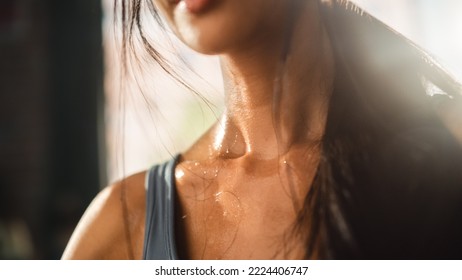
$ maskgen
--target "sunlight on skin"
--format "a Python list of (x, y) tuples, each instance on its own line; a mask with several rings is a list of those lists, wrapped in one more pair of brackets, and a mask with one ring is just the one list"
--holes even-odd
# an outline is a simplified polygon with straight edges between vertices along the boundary
[[(159, 93), (169, 92), (169, 96), (153, 93), (149, 93), (158, 105), (160, 113), (164, 115), (168, 122), (158, 121), (157, 112), (154, 117), (157, 134), (152, 128), (154, 125), (142, 102), (138, 107), (127, 103), (126, 108), (129, 116), (125, 119), (127, 131), (123, 132), (126, 137), (124, 147), (115, 148), (113, 139), (120, 138), (118, 124), (122, 116), (117, 110), (117, 104), (112, 105), (117, 97), (118, 79), (116, 74), (111, 74), (117, 67), (114, 62), (116, 55), (107, 55), (107, 86), (108, 120), (107, 137), (108, 145), (109, 177), (111, 181), (144, 168), (156, 162), (160, 162), (171, 157), (164, 146), (167, 145), (170, 153), (175, 153), (189, 145), (208, 128), (208, 124), (214, 119), (208, 108), (199, 108), (196, 100), (191, 100), (191, 95), (180, 88), (165, 82), (161, 74), (156, 74), (156, 79), (152, 79), (149, 72), (145, 74), (146, 80), (153, 84)], [(462, 49), (462, 36), (448, 36), (445, 32), (441, 35), (441, 27), (451, 26), (450, 30), (445, 28), (449, 32), (456, 30), (462, 30), (462, 17), (453, 16), (459, 11), (462, 4), (457, 1), (414, 2), (407, 0), (352, 0), (356, 3), (391, 26), (414, 40), (434, 54), (456, 75), (458, 79), (462, 81), (462, 53), (456, 50)], [(180, 48), (183, 55), (202, 77), (206, 77), (208, 82), (212, 83), (213, 87), (203, 85), (196, 79), (192, 83), (196, 89), (217, 104), (222, 96), (216, 92), (220, 90), (221, 78), (216, 61), (209, 62), (210, 58), (203, 55), (198, 55)], [(109, 16), (112, 11), (112, 0), (103, 0), (107, 16), (105, 36), (114, 31), (110, 24), (111, 20)], [(121, 150), (126, 151), (125, 163), (115, 163)], [(441, 114), (446, 123), (448, 119), (454, 119), (458, 110), (454, 109), (455, 113), (449, 117), (447, 112), (443, 110)], [(454, 133), (462, 125), (458, 124), (448, 125)], [(110, 44), (106, 44), (106, 50), (113, 53), (117, 50)], [(415, 17), (416, 13), (422, 13), (415, 10), (425, 8), (422, 17)], [(445, 15), (445, 19), (440, 19), (443, 10), (451, 12)], [(133, 111), (139, 112), (140, 116), (135, 118), (131, 116)], [(125, 166), (123, 172), (116, 169), (121, 165)], [(460, 132), (455, 134), (461, 140)], [(445, 37), (449, 42), (440, 39)], [(140, 128), (140, 123), (146, 124)], [(168, 52), (175, 53), (167, 48)]]

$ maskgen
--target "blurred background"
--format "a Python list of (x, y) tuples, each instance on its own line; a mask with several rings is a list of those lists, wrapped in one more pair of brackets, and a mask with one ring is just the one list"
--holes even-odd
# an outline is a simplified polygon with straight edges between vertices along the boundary
[[(158, 30), (154, 21), (145, 21), (150, 36), (160, 50), (176, 64), (179, 72), (208, 102), (179, 86), (154, 65), (148, 64), (136, 66), (129, 74), (137, 79), (124, 83), (120, 83), (120, 45), (116, 43), (120, 35), (113, 23), (112, 0), (93, 1), (87, 0), (0, 0), (0, 259), (56, 259), (60, 257), (71, 233), (87, 205), (101, 188), (122, 177), (147, 168), (151, 165), (165, 160), (185, 149), (218, 117), (222, 107), (221, 77), (216, 58), (198, 55), (185, 48), (165, 31)], [(462, 1), (444, 0), (355, 0), (359, 5), (433, 54), (453, 75), (462, 81)]]

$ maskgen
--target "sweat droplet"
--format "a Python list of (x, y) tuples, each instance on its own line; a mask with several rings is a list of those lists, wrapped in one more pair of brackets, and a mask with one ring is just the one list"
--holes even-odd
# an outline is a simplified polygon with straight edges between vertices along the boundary
[(184, 177), (185, 174), (183, 170), (179, 169), (176, 173), (176, 175), (175, 173), (177, 179), (182, 179), (180, 178)]

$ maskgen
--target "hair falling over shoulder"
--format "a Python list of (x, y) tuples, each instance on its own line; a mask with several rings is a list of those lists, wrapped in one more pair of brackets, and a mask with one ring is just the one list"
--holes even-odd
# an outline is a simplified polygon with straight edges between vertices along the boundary
[[(442, 123), (434, 109), (435, 103), (460, 99), (462, 87), (418, 47), (377, 20), (347, 1), (336, 1), (322, 7), (322, 13), (333, 44), (336, 60), (335, 90), (331, 102), (326, 132), (323, 143), (324, 159), (320, 164), (318, 176), (313, 187), (316, 192), (310, 199), (317, 201), (310, 203), (319, 209), (307, 210), (313, 213), (322, 213), (321, 232), (327, 258), (400, 259), (460, 258), (462, 244), (456, 236), (462, 232), (462, 226), (457, 221), (457, 214), (461, 210), (462, 180), (460, 169), (462, 162), (462, 150), (460, 144)], [(429, 84), (440, 89), (442, 94), (433, 96), (428, 92)]]

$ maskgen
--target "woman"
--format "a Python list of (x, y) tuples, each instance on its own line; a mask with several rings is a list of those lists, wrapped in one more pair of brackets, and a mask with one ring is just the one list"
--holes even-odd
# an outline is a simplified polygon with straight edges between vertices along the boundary
[[(458, 218), (462, 205), (462, 152), (461, 119), (459, 111), (461, 87), (416, 47), (347, 1), (289, 0), (154, 0), (147, 5), (164, 17), (177, 36), (190, 47), (201, 53), (219, 55), (224, 78), (226, 108), (219, 120), (190, 148), (172, 161), (128, 178), (102, 191), (87, 210), (70, 241), (63, 258), (92, 259), (108, 258), (257, 259), (347, 258), (460, 258), (462, 253), (462, 226)], [(128, 41), (137, 26), (148, 50), (174, 77), (178, 78), (146, 40), (141, 28), (139, 0), (133, 0), (129, 6), (121, 4)], [(437, 88), (442, 94), (430, 96), (428, 88)], [(143, 186), (147, 177), (147, 190)]]

